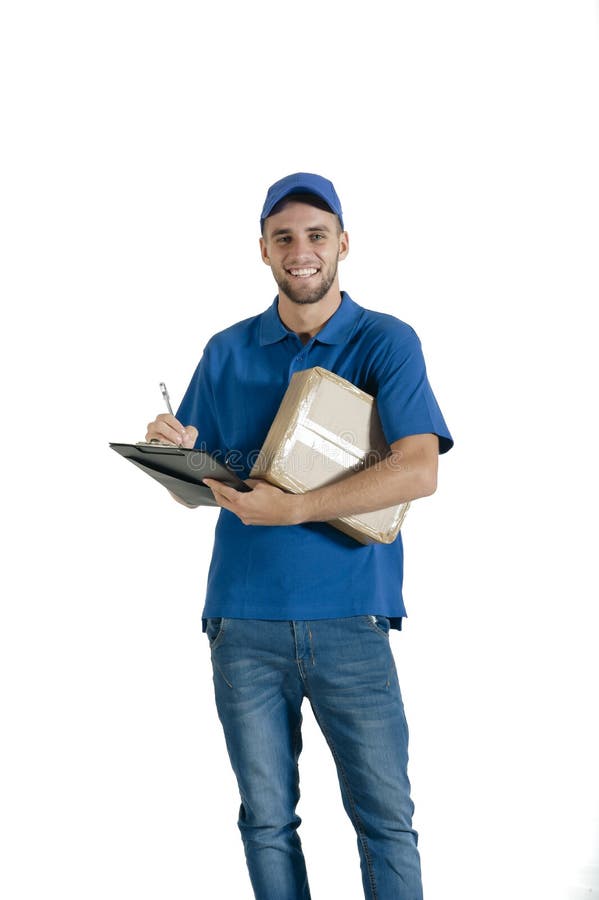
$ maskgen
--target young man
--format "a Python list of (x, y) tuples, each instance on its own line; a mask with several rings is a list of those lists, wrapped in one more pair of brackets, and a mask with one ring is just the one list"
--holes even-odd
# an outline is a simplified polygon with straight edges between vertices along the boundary
[(419, 858), (407, 770), (408, 732), (388, 635), (390, 628), (400, 628), (405, 611), (401, 594), (403, 560), (401, 536), (389, 545), (361, 545), (325, 523), (338, 516), (374, 510), (432, 494), (436, 488), (438, 455), (453, 446), (450, 435), (429, 384), (418, 338), (410, 327), (394, 317), (364, 309), (339, 289), (338, 264), (350, 248), (339, 199), (331, 182), (317, 175), (297, 172), (270, 187), (261, 216), (260, 251), (279, 288), (272, 307), (213, 336), (207, 346), (175, 418), (164, 413), (148, 426), (146, 440), (157, 438), (189, 447), (200, 446), (234, 461), (246, 479), (294, 372), (318, 365), (336, 373), (376, 397), (378, 410), (391, 453), (387, 458), (336, 483), (301, 495), (290, 495), (263, 481), (247, 479), (253, 491), (241, 494), (213, 480), (207, 481), (221, 510), (217, 525), (203, 618), (211, 647), (216, 703), (241, 796), (239, 821), (251, 881), (257, 900), (306, 900), (311, 896), (298, 832), (298, 760), (301, 749), (301, 703), (307, 697), (336, 762), (343, 802), (357, 833), (365, 898), (372, 900), (420, 900), (422, 893)]

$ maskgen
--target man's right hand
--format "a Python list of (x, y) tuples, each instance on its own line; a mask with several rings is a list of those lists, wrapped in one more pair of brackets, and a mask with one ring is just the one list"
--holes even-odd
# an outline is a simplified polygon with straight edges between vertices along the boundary
[(198, 430), (193, 426), (183, 426), (174, 416), (169, 413), (159, 414), (156, 419), (148, 424), (145, 439), (148, 443), (153, 440), (165, 441), (189, 449), (193, 448), (198, 436)]

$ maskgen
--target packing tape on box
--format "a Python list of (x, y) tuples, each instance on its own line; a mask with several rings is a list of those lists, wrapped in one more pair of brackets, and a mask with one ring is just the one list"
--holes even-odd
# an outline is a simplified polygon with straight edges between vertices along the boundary
[[(369, 450), (362, 449), (345, 438), (344, 436), (336, 434), (323, 426), (321, 424), (310, 419), (307, 419), (299, 424), (299, 428), (302, 432), (310, 432), (319, 443), (313, 448), (334, 459), (337, 455), (337, 451), (343, 454), (346, 460), (352, 458), (360, 462), (364, 459)], [(344, 466), (352, 466), (351, 461), (345, 461)]]
[(317, 423), (308, 420), (304, 423), (299, 423), (292, 434), (284, 443), (281, 449), (281, 459), (289, 461), (296, 443), (301, 443), (317, 453), (334, 464), (337, 470), (362, 469), (366, 452), (343, 438), (335, 434)]

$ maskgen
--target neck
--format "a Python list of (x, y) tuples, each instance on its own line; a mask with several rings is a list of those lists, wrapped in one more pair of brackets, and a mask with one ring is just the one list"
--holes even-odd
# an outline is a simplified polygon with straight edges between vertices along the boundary
[(330, 291), (320, 300), (315, 303), (307, 304), (298, 304), (291, 300), (280, 290), (278, 297), (278, 313), (284, 325), (290, 330), (295, 332), (305, 344), (320, 331), (340, 306), (342, 298), (340, 290), (337, 288)]

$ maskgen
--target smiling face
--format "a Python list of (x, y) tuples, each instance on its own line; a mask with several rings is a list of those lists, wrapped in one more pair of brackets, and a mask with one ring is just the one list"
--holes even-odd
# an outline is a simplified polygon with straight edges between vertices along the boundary
[(302, 201), (291, 199), (282, 203), (275, 213), (264, 221), (264, 233), (260, 243), (263, 261), (270, 267), (281, 294), (296, 304), (313, 304), (339, 293), (337, 262), (346, 257), (349, 248), (347, 234), (341, 231), (337, 215)]

